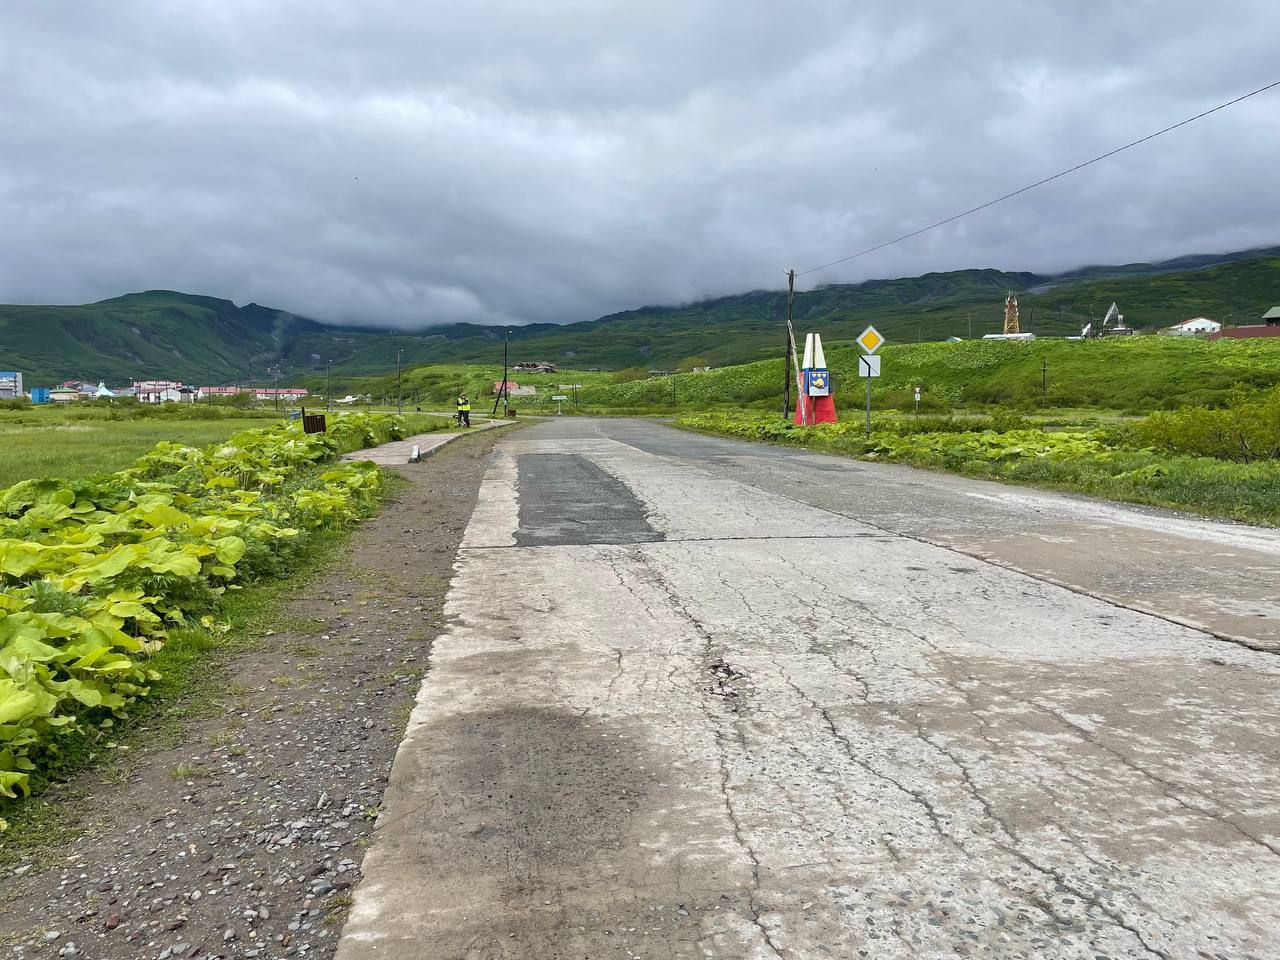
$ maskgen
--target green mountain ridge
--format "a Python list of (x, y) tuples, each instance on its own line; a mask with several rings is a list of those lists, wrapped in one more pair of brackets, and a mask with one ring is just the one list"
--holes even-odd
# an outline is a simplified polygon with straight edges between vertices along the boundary
[[(330, 369), (335, 385), (395, 369), (398, 353), (403, 367), (437, 363), (493, 363), (502, 361), (502, 328), (460, 323), (407, 332), (360, 326), (330, 326), (286, 311), (252, 303), (239, 307), (226, 299), (153, 289), (77, 306), (0, 305), (0, 369), (20, 369), (31, 386), (71, 378), (118, 383), (133, 378), (171, 377), (191, 382), (269, 382), (278, 367), (281, 382), (321, 384)], [(797, 293), (793, 307), (798, 335), (815, 328), (827, 339), (850, 338), (872, 322), (893, 342), (977, 337), (1000, 330), (1006, 291), (1019, 294), (1023, 328), (1047, 336), (1072, 335), (1116, 300), (1131, 325), (1152, 330), (1199, 314), (1247, 324), (1280, 300), (1280, 246), (1218, 255), (1192, 255), (1161, 262), (1087, 267), (1055, 275), (980, 269), (927, 273), (920, 276), (826, 285)], [(617, 369), (639, 366), (668, 369), (693, 358), (717, 366), (777, 356), (783, 346), (786, 292), (757, 290), (676, 306), (651, 305), (565, 325), (543, 323), (511, 328), (511, 361), (548, 360), (568, 367)]]

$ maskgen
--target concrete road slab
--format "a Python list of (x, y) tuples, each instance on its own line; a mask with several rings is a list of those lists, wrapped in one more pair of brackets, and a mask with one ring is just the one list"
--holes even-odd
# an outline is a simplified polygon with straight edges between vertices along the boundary
[[(543, 424), (506, 439), (496, 453), (466, 536), (446, 610), (453, 626), (437, 643), (395, 766), (338, 956), (411, 958), (1280, 957), (1280, 659), (1165, 620), (886, 529), (887, 500), (866, 477), (844, 478), (842, 511), (822, 505), (807, 484), (827, 467), (792, 475), (768, 447), (725, 454), (655, 425), (588, 422)], [(968, 534), (955, 503), (935, 494), (933, 525), (976, 540), (994, 533), (981, 511)]]

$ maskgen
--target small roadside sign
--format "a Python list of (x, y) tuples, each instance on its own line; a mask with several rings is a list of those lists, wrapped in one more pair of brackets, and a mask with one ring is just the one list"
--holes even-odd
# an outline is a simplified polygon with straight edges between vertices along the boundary
[(569, 398), (565, 395), (554, 395), (550, 398), (556, 402), (560, 402), (567, 401)]
[(856, 339), (856, 342), (866, 354), (874, 354), (879, 347), (885, 342), (885, 338), (870, 324)]
[(859, 362), (859, 376), (870, 378), (881, 376), (881, 358), (877, 356), (863, 355), (858, 358)]

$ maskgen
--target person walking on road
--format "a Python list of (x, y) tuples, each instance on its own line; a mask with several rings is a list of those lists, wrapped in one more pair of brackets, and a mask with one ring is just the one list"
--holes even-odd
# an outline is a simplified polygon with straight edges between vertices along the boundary
[(457, 399), (457, 417), (460, 425), (468, 428), (471, 426), (470, 421), (470, 413), (471, 407), (469, 399), (465, 393), (460, 393)]

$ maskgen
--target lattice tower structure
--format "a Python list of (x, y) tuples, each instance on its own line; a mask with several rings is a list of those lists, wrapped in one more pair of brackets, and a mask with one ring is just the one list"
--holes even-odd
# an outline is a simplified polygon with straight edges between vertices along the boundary
[(1005, 305), (1003, 333), (1007, 335), (1020, 333), (1019, 315), (1017, 297), (1010, 291), (1007, 296)]

